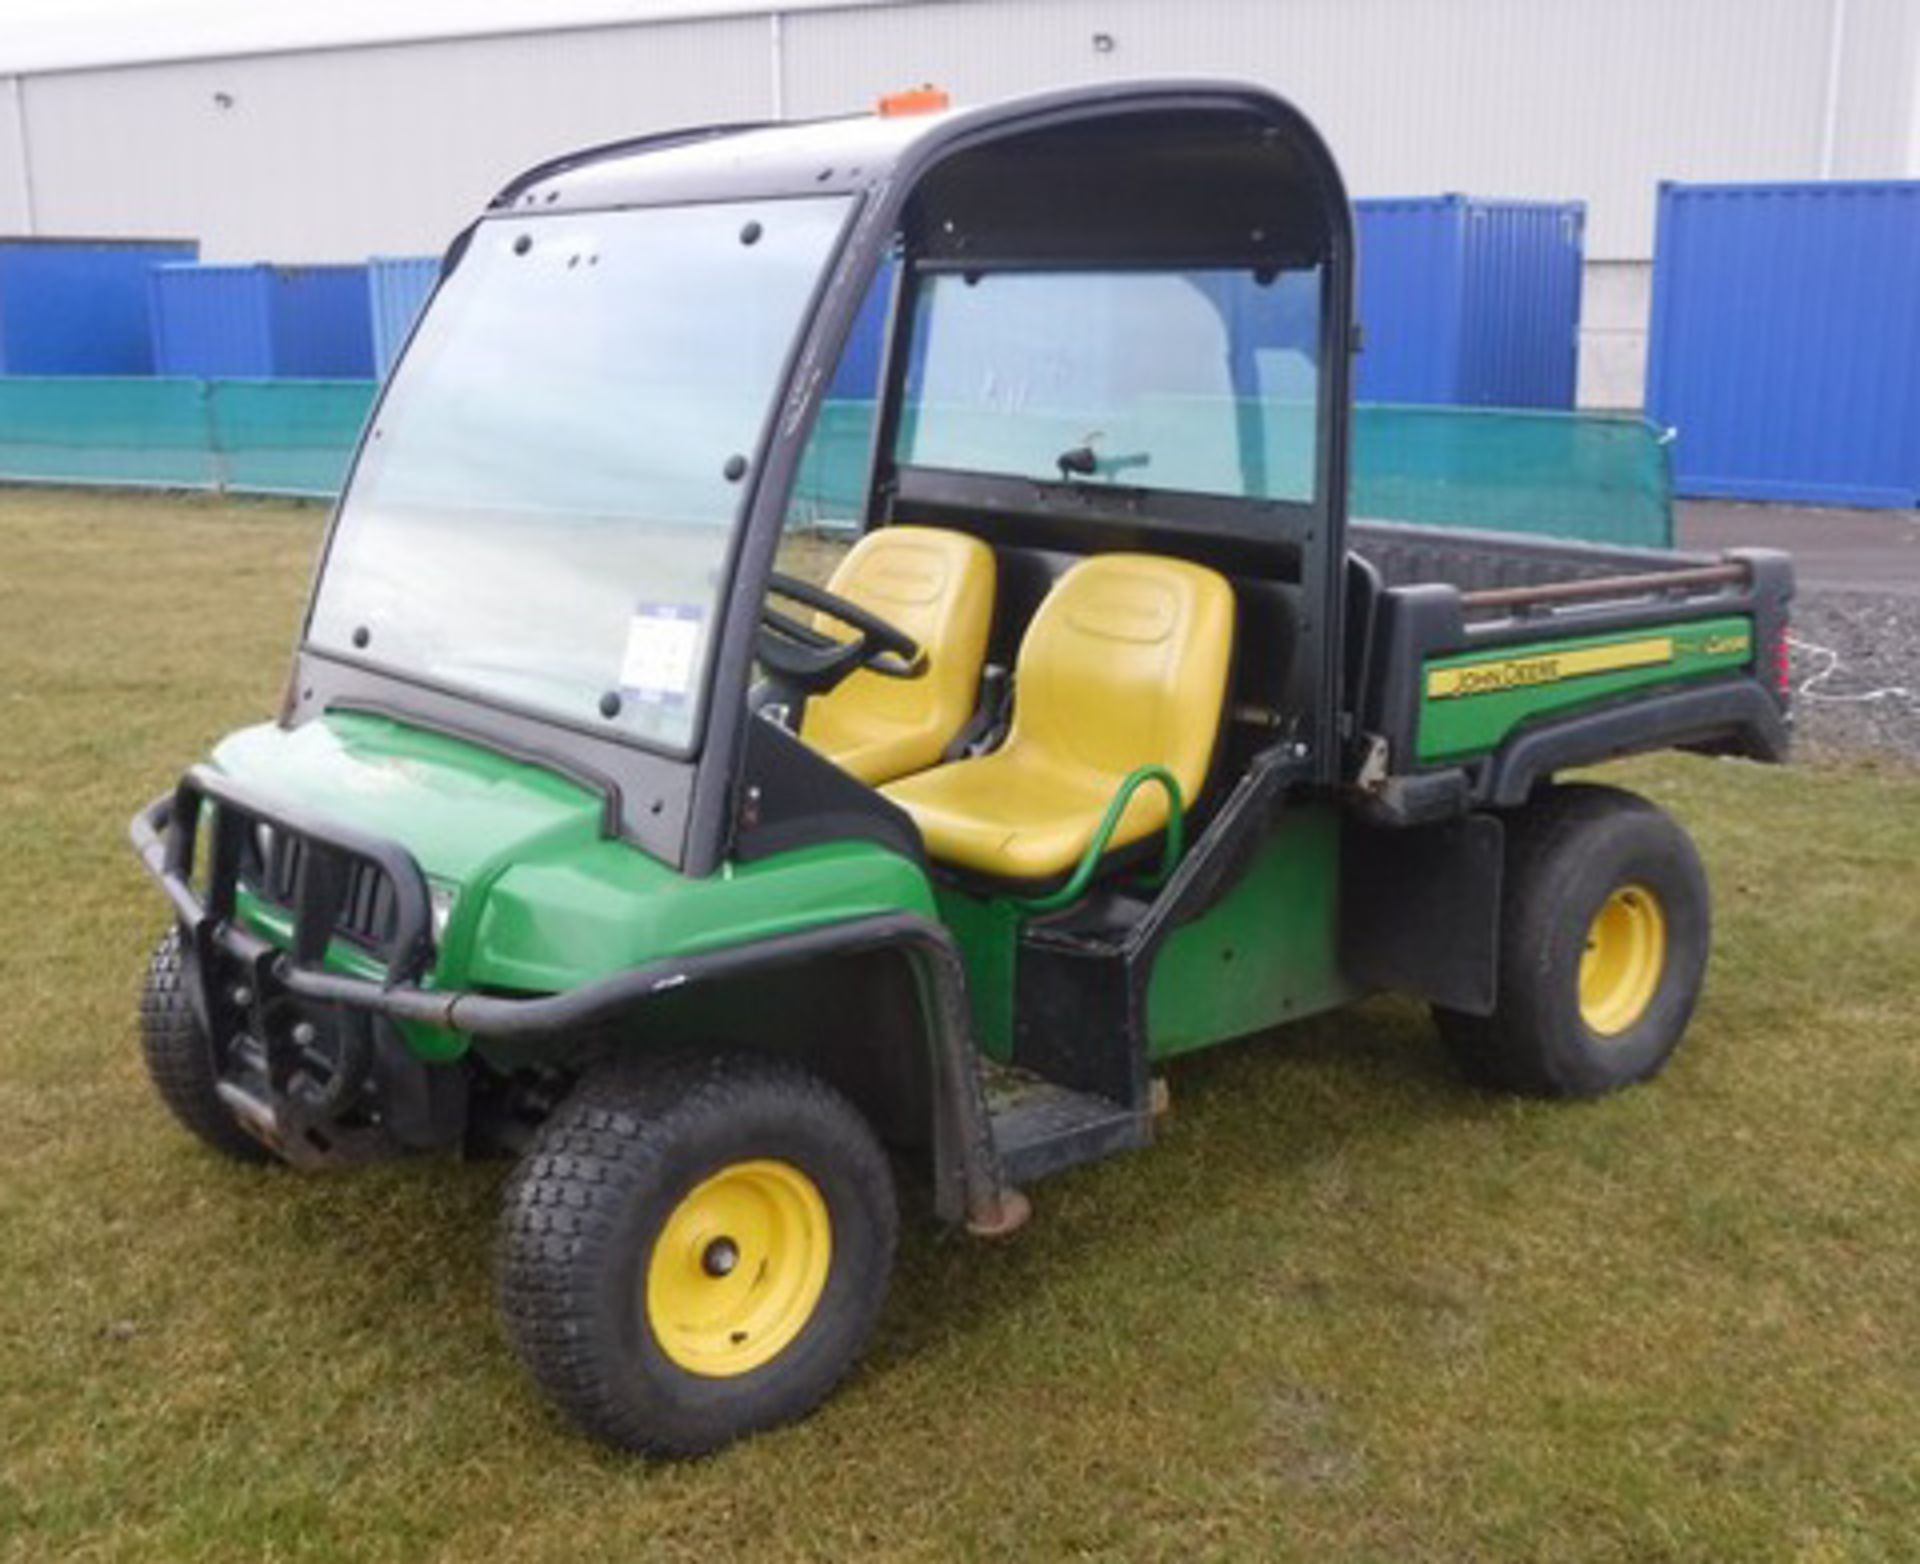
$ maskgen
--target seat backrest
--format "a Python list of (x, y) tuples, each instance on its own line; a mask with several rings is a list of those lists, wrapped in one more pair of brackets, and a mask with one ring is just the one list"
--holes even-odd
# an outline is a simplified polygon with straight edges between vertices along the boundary
[(1189, 805), (1204, 785), (1221, 724), (1234, 640), (1235, 600), (1227, 579), (1204, 565), (1166, 557), (1116, 552), (1085, 558), (1063, 574), (1030, 622), (1017, 662), (1013, 727), (1006, 742), (1067, 773), (1093, 773), (1111, 785), (1142, 765), (1163, 764), (1173, 772)]
[[(862, 669), (829, 694), (809, 699), (802, 722), (802, 739), (840, 760), (864, 780), (878, 781), (936, 764), (975, 711), (996, 592), (992, 549), (978, 539), (956, 531), (909, 525), (891, 525), (866, 533), (838, 565), (827, 589), (876, 614), (915, 639), (928, 653), (927, 671), (915, 679), (893, 679)], [(822, 614), (814, 622), (822, 633), (846, 636), (849, 630)]]

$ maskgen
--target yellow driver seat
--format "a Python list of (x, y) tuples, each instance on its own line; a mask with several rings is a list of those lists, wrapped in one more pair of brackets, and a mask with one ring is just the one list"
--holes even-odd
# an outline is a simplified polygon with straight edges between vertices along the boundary
[[(1014, 717), (1007, 741), (993, 753), (940, 766), (886, 786), (882, 792), (913, 816), (933, 860), (1015, 881), (1043, 880), (1065, 873), (1079, 861), (1122, 781), (1138, 767), (1160, 764), (1172, 772), (1189, 806), (1203, 787), (1221, 724), (1234, 636), (1235, 604), (1225, 578), (1199, 564), (1148, 555), (1116, 553), (1084, 558), (1061, 577), (1034, 616), (1023, 639), (1016, 667)], [(1115, 849), (1157, 833), (1169, 818), (1165, 793), (1155, 786), (1136, 790), (1109, 843)]]
[[(854, 776), (874, 786), (935, 765), (975, 711), (997, 586), (994, 557), (988, 545), (966, 534), (927, 527), (891, 525), (866, 533), (840, 563), (828, 584), (828, 590), (874, 613), (915, 639), (928, 654), (927, 670), (915, 679), (894, 679), (863, 669), (854, 673), (830, 693), (807, 700), (801, 727), (801, 739)], [(818, 615), (814, 627), (826, 634), (845, 636), (851, 632), (826, 615)]]

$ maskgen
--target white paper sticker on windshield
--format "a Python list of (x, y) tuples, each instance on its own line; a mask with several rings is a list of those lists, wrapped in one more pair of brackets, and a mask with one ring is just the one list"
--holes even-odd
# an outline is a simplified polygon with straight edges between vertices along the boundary
[(622, 690), (644, 703), (676, 704), (686, 700), (692, 692), (703, 619), (701, 608), (683, 604), (642, 603), (637, 605), (630, 623), (620, 677)]

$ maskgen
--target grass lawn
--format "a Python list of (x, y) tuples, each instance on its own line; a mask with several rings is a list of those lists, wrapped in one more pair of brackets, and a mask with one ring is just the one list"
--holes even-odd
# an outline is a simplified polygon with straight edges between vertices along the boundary
[(1661, 1082), (1594, 1106), (1521, 1105), (1472, 1094), (1451, 1077), (1421, 1011), (1392, 1001), (1191, 1059), (1172, 1072), (1173, 1112), (1156, 1149), (1040, 1185), (1030, 1228), (999, 1247), (912, 1229), (876, 1345), (843, 1392), (812, 1420), (696, 1464), (652, 1466), (607, 1455), (567, 1432), (520, 1379), (494, 1320), (489, 1259), (502, 1166), (417, 1163), (324, 1178), (222, 1165), (171, 1125), (144, 1085), (132, 1031), (134, 985), (163, 913), (124, 846), (124, 820), (223, 731), (269, 712), (283, 676), (321, 518), (295, 505), (0, 492), (0, 1520), (0, 1558), (1280, 1557), (1733, 1559), (1914, 1557), (1920, 1509), (1920, 775), (1865, 769), (1784, 770), (1673, 758), (1617, 768), (1696, 831), (1717, 890), (1718, 950), (1691, 1039)]

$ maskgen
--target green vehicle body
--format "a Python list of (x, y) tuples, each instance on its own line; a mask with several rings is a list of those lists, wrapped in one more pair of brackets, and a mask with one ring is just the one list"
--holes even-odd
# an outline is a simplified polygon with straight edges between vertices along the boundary
[[(345, 712), (291, 732), (267, 724), (233, 734), (214, 751), (215, 765), (241, 781), (323, 811), (350, 799), (355, 821), (409, 844), (433, 884), (451, 892), (451, 908), (430, 980), (433, 987), (560, 993), (643, 964), (896, 911), (941, 919), (955, 934), (966, 967), (976, 1040), (989, 1057), (1011, 1061), (1018, 937), (1028, 917), (1014, 897), (988, 897), (934, 884), (921, 866), (868, 841), (802, 848), (693, 879), (602, 833), (600, 798), (540, 765), (379, 717)], [(1200, 918), (1177, 929), (1156, 962), (1148, 996), (1148, 1052), (1158, 1060), (1345, 1005), (1366, 991), (1344, 974), (1338, 937), (1340, 809), (1324, 803), (1291, 811), (1260, 846), (1236, 888)], [(1670, 662), (1528, 686), (1484, 689), (1447, 699), (1423, 698), (1420, 757), (1441, 762), (1488, 755), (1521, 724), (1594, 708), (1625, 692), (1750, 666), (1752, 620), (1736, 617), (1637, 630), (1630, 635), (1549, 640), (1503, 650), (1500, 662), (1533, 661), (1654, 641), (1674, 643)], [(407, 1022), (403, 1035), (424, 1061), (458, 1059), (474, 1040), (444, 1029)], [(284, 943), (291, 927), (287, 913), (255, 900), (245, 912), (259, 933)], [(336, 941), (329, 958), (340, 972), (377, 977), (379, 965), (355, 947)], [(1429, 661), (1427, 672), (1487, 665), (1474, 654)]]
[[(933, 868), (880, 828), (802, 821), (793, 842), (721, 816), (754, 790), (744, 785), (752, 743), (772, 742), (782, 765), (812, 765), (767, 735), (733, 739), (719, 706), (684, 793), (598, 785), (591, 765), (571, 763), (574, 725), (453, 719), (443, 690), (405, 710), (337, 681), (367, 671), (306, 646), (278, 721), (232, 734), (213, 753), (209, 777), (237, 787), (239, 804), (194, 783), (135, 820), (135, 837), (204, 953), (238, 926), (268, 951), (245, 946), (263, 981), (292, 984), (303, 965), (342, 981), (290, 991), (302, 1004), (356, 1006), (382, 1017), (425, 1071), (567, 1075), (611, 1051), (674, 1049), (718, 1037), (800, 1053), (888, 1120), (889, 1070), (906, 1059), (906, 1097), (932, 1099), (902, 1112), (900, 1140), (932, 1150), (940, 1213), (991, 1230), (1016, 1182), (1151, 1139), (1150, 1074), (1165, 1060), (1351, 1002), (1382, 987), (1470, 1010), (1491, 1003), (1497, 912), (1499, 811), (1519, 806), (1559, 769), (1672, 744), (1778, 758), (1785, 744), (1784, 696), (1771, 676), (1792, 584), (1785, 559), (1759, 553), (1723, 560), (1348, 528), (1338, 476), (1348, 408), (1344, 361), (1327, 365), (1320, 439), (1330, 477), (1302, 504), (1290, 542), (1312, 681), (1291, 738), (1277, 730), (1219, 786), (1164, 886), (1138, 867), (1085, 866), (1096, 890), (1131, 887), (1138, 921), (1119, 934), (1091, 937), (1031, 888), (986, 886)], [(419, 868), (439, 924), (415, 969), (400, 974), (362, 941), (332, 937), (303, 963), (291, 908), (242, 883), (230, 912), (194, 898), (190, 810), (207, 824), (230, 808), (279, 830), (392, 844)], [(792, 415), (770, 422), (741, 504), (724, 635), (760, 592), (819, 405), (818, 360), (849, 331), (859, 297), (888, 250), (885, 223), (850, 220), (772, 404)], [(1049, 1138), (1010, 1128), (986, 1097), (997, 1066), (1108, 1108)], [(1203, 101), (1277, 115), (1265, 94), (1187, 85), (1037, 100), (1044, 117)], [(1252, 557), (1221, 506), (1163, 534), (1139, 519), (1143, 503), (1126, 492), (1126, 547), (1181, 551), (1194, 531)], [(647, 977), (577, 1029), (504, 1021), (512, 1004), (616, 991), (624, 978)], [(1350, 259), (1343, 204), (1332, 188), (1327, 264), (1328, 341), (1346, 342)], [(1031, 519), (1052, 545), (1068, 529), (1087, 548), (1122, 523), (1093, 504), (1062, 511), (1066, 475)], [(1432, 937), (1369, 915), (1386, 898), (1432, 907), (1434, 922), (1469, 932), (1443, 952)], [(886, 160), (835, 159), (820, 181), (859, 176), (870, 212), (907, 197), (886, 185)], [(1464, 564), (1438, 576), (1397, 562), (1413, 546), (1455, 550)], [(938, 166), (934, 151), (896, 137), (904, 189)], [(502, 196), (508, 212), (541, 188), (541, 170)], [(912, 487), (897, 471), (874, 485), (890, 504)], [(841, 948), (836, 930), (905, 930)], [(857, 1043), (837, 1035), (837, 1016), (859, 1010)], [(1484, 584), (1524, 579), (1514, 606)], [(1019, 491), (989, 478), (979, 492), (1003, 500)], [(962, 976), (943, 975), (939, 950), (950, 945)], [(926, 507), (964, 508), (930, 485)], [(438, 1145), (457, 1143), (464, 1123), (435, 1130)]]

